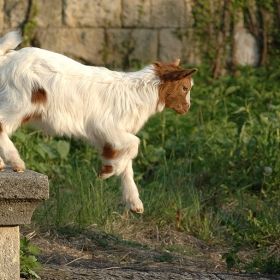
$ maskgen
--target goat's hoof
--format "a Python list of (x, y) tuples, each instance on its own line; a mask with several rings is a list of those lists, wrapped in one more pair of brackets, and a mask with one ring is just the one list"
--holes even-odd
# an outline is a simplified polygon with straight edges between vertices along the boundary
[(17, 164), (19, 165), (15, 165), (12, 167), (14, 172), (24, 172), (26, 169), (25, 165), (23, 165)]
[(5, 170), (6, 165), (5, 164), (3, 160), (2, 159), (1, 157), (0, 159), (0, 172)]
[(113, 174), (114, 176), (113, 167), (109, 165), (102, 165), (98, 173), (98, 177), (101, 179), (106, 179), (112, 176)]
[(134, 200), (136, 201), (127, 201), (126, 203), (126, 207), (131, 211), (135, 213), (142, 214), (144, 211), (144, 209), (142, 201), (138, 198), (136, 199)]
[(14, 167), (13, 170), (15, 172), (21, 173), (25, 171), (25, 167), (24, 169), (18, 167)]

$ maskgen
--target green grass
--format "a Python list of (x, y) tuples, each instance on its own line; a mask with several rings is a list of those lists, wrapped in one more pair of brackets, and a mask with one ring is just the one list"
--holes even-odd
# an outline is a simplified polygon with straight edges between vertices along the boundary
[[(261, 261), (270, 255), (276, 268), (269, 273), (275, 273), (279, 264), (280, 196), (280, 71), (271, 64), (268, 68), (241, 68), (239, 76), (234, 77), (227, 75), (214, 82), (202, 67), (198, 73), (194, 75), (195, 85), (192, 91), (192, 108), (186, 116), (180, 116), (169, 110), (157, 115), (150, 120), (138, 135), (141, 139), (141, 150), (134, 162), (135, 177), (145, 209), (143, 216), (131, 215), (140, 223), (148, 223), (152, 221), (159, 227), (167, 226), (198, 238), (210, 244), (230, 248), (236, 250), (248, 248), (260, 252), (250, 265), (258, 268), (245, 271), (266, 271)], [(43, 227), (85, 227), (93, 225), (106, 232), (112, 231), (112, 224), (118, 222), (117, 217), (125, 214), (124, 206), (119, 203), (120, 191), (120, 182), (118, 178), (113, 178), (103, 181), (97, 178), (97, 171), (100, 165), (95, 149), (84, 143), (74, 140), (47, 137), (28, 128), (23, 128), (15, 134), (13, 138), (28, 167), (48, 175), (50, 179), (50, 199), (39, 206), (34, 215), (34, 222)], [(236, 257), (233, 252), (230, 256)]]

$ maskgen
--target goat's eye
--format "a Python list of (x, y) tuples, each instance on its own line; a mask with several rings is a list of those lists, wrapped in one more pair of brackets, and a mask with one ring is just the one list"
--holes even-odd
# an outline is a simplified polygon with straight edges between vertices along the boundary
[(188, 88), (184, 86), (183, 87), (183, 91), (188, 91)]

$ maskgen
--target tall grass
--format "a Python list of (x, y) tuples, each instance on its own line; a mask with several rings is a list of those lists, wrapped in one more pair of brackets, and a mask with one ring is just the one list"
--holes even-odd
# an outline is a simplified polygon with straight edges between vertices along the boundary
[[(141, 218), (142, 223), (153, 221), (160, 227), (166, 225), (194, 236), (209, 243), (221, 245), (227, 243), (234, 247), (269, 248), (279, 246), (280, 218), (280, 146), (280, 71), (272, 65), (269, 70), (264, 68), (254, 69), (249, 67), (240, 69), (240, 76), (234, 77), (227, 75), (214, 82), (210, 79), (206, 71), (199, 71), (195, 77), (195, 85), (192, 91), (192, 108), (186, 116), (180, 116), (169, 110), (152, 118), (139, 133), (141, 140), (140, 152), (134, 163), (135, 179), (139, 187), (140, 195), (145, 207), (145, 212)], [(35, 221), (41, 225), (56, 226), (72, 225), (82, 227), (94, 224), (107, 231), (108, 225), (114, 218), (116, 213), (124, 213), (124, 207), (119, 203), (120, 191), (120, 183), (118, 178), (113, 178), (103, 181), (97, 178), (97, 171), (100, 165), (95, 149), (80, 141), (47, 137), (28, 128), (24, 128), (15, 134), (14, 139), (29, 168), (48, 174), (50, 178), (50, 199), (41, 205), (35, 213)]]

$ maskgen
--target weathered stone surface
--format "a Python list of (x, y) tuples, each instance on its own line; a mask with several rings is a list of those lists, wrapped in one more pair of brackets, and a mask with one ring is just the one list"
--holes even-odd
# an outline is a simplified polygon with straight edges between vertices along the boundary
[(88, 29), (84, 28), (71, 29), (69, 28), (51, 28), (47, 29), (38, 29), (37, 34), (37, 38), (39, 42), (41, 48), (60, 53), (65, 55), (71, 58), (84, 63), (92, 65), (101, 65), (104, 63), (102, 59), (102, 53), (104, 49), (104, 30), (101, 28)]
[[(114, 0), (79, 0), (39, 0), (34, 2), (38, 8), (38, 13), (34, 19), (37, 21), (35, 28), (36, 36), (33, 43), (37, 46), (64, 54), (85, 64), (98, 65), (106, 65), (119, 68), (125, 65), (133, 65), (134, 61), (137, 65), (150, 63), (155, 60), (169, 61), (175, 57), (180, 57), (183, 63), (200, 65), (203, 48), (203, 44), (198, 45), (199, 38), (192, 38), (195, 31), (192, 10), (196, 8), (195, 0)], [(237, 62), (242, 65), (257, 65), (260, 56), (256, 40), (244, 27), (244, 23), (242, 11), (237, 11), (236, 33), (235, 37)], [(0, 0), (0, 35), (4, 35), (8, 31), (16, 29), (22, 29), (28, 17), (27, 12), (30, 1), (24, 0)], [(256, 22), (257, 18), (254, 16), (252, 20)]]
[(152, 23), (151, 22), (151, 1), (149, 0), (133, 0), (135, 1), (127, 0), (123, 0), (122, 20), (124, 28), (125, 27), (151, 27)]
[(157, 59), (157, 54), (158, 38), (156, 30), (136, 29), (108, 29), (107, 32), (107, 47), (109, 53), (105, 62), (118, 68), (122, 66), (123, 61), (147, 64)]
[(9, 200), (5, 200), (1, 201), (0, 199), (0, 227), (4, 225), (8, 226), (12, 225), (29, 224), (31, 223), (31, 218), (35, 209), (41, 201), (33, 201)]
[(0, 227), (0, 280), (12, 280), (19, 279), (20, 273), (19, 250), (19, 226), (15, 226), (11, 227)]
[(188, 27), (187, 22), (188, 18), (187, 17), (187, 6), (185, 0), (178, 0), (174, 1), (166, 0), (162, 0), (160, 1), (151, 1), (152, 7), (151, 5), (152, 13), (152, 26), (158, 28), (168, 27), (169, 28), (176, 27), (180, 28), (184, 27)]
[(176, 29), (163, 29), (160, 31), (159, 40), (159, 60), (162, 61), (170, 62), (177, 58), (182, 58), (182, 49), (183, 43), (181, 39), (179, 37)]
[(258, 45), (256, 40), (251, 33), (247, 32), (249, 31), (242, 27), (240, 27), (236, 29), (235, 36), (234, 38), (236, 43), (236, 57), (238, 64), (240, 64), (244, 66), (247, 65), (251, 65), (255, 66), (258, 64), (259, 58), (259, 52)]
[(169, 62), (173, 61), (177, 58), (180, 58), (182, 62), (189, 64), (198, 65), (200, 64), (200, 56), (196, 47), (195, 49), (196, 43), (192, 39), (192, 33), (185, 30), (171, 29), (168, 28), (160, 30), (159, 41), (159, 60)]
[(21, 24), (25, 22), (27, 16), (28, 6), (28, 1), (16, 0), (11, 0), (7, 1), (8, 0), (5, 1), (4, 10), (4, 28), (8, 30), (15, 29), (19, 28)]
[(92, 1), (84, 0), (64, 0), (64, 21), (67, 26), (74, 27), (111, 27), (109, 26), (120, 27), (121, 25), (121, 0), (90, 0)]
[(37, 26), (40, 27), (46, 27), (50, 26), (55, 27), (61, 27), (62, 25), (62, 21), (63, 7), (62, 0), (56, 0), (54, 5), (54, 1), (36, 0), (36, 1), (36, 2), (38, 9), (38, 13), (35, 19), (37, 22)]
[(15, 172), (10, 168), (6, 168), (4, 171), (0, 172), (0, 200), (18, 199), (29, 200), (29, 199), (36, 200), (46, 200), (49, 196), (49, 187), (48, 180), (47, 176), (30, 170), (26, 170), (25, 172)]
[(13, 225), (26, 224), (30, 223), (33, 212), (38, 204), (49, 197), (49, 187), (48, 180), (47, 176), (41, 174), (33, 171), (28, 170), (22, 173), (17, 173), (13, 171), (9, 168), (5, 169), (7, 170), (0, 172), (0, 225)]
[(4, 25), (4, 0), (0, 0), (0, 30)]

